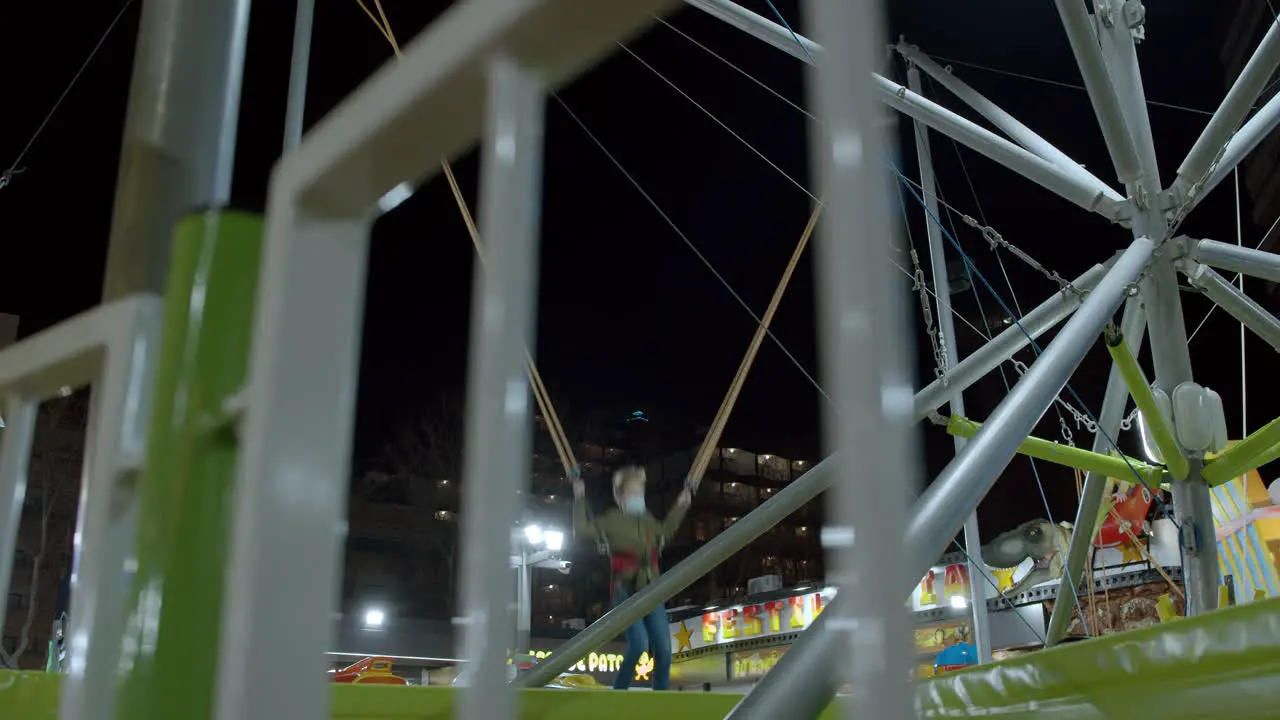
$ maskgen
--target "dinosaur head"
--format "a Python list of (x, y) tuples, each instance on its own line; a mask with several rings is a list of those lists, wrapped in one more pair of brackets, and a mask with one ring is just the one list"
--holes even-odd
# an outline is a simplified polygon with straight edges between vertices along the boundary
[(1028, 558), (1040, 561), (1057, 551), (1055, 526), (1047, 520), (1032, 520), (998, 536), (982, 548), (982, 560), (992, 568), (1007, 569), (1015, 567)]

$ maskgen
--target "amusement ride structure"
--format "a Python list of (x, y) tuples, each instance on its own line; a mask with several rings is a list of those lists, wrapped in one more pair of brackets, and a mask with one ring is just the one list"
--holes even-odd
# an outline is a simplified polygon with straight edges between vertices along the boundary
[[(909, 44), (895, 46), (910, 68), (906, 86), (872, 72), (884, 58), (878, 3), (805, 0), (805, 17), (814, 39), (726, 0), (461, 0), (401, 51), (379, 3), (370, 13), (398, 55), (302, 138), (301, 115), (312, 5), (300, 1), (285, 155), (273, 173), (265, 219), (227, 210), (249, 2), (144, 1), (103, 304), (0, 352), (5, 428), (0, 456), (0, 583), (8, 582), (37, 405), (71, 387), (94, 387), (64, 673), (0, 675), (0, 717), (57, 717), (76, 720), (457, 717), (816, 717), (824, 712), (862, 718), (1068, 715), (1271, 718), (1280, 689), (1280, 608), (1273, 596), (1221, 610), (1213, 490), (1280, 456), (1280, 420), (1230, 445), (1219, 396), (1193, 379), (1178, 274), (1266, 342), (1280, 349), (1280, 322), (1217, 270), (1280, 282), (1280, 257), (1234, 244), (1179, 235), (1184, 218), (1280, 121), (1280, 99), (1250, 111), (1280, 63), (1280, 24), (1273, 24), (1169, 183), (1160, 179), (1135, 48), (1145, 32), (1145, 6), (1135, 0), (1055, 0), (1120, 184), (1098, 178)], [(700, 9), (811, 65), (815, 207), (797, 255), (816, 226), (820, 330), (832, 457), (815, 466), (509, 684), (508, 653), (516, 633), (508, 550), (530, 466), (531, 395), (554, 418), (532, 356), (543, 113), (548, 96), (685, 3)], [(481, 216), (475, 224), (457, 193), (478, 251), (471, 342), (463, 512), (463, 654), (471, 680), (461, 689), (329, 684), (322, 670), (340, 564), (370, 224), (440, 168), (457, 192), (448, 162), (481, 143)], [(1017, 452), (1083, 470), (1082, 498), (1058, 570), (1064, 578), (1045, 644), (1062, 638), (1098, 526), (1111, 544), (1135, 529), (1130, 499), (1160, 505), (1167, 486), (1182, 559), (1187, 618), (909, 683), (904, 595), (961, 532), (973, 582), (992, 581), (978, 548), (975, 508)], [(836, 597), (746, 697), (668, 693), (516, 692), (545, 684), (826, 489), (833, 492), (823, 536)], [(1070, 281), (1049, 272), (1059, 291), (1008, 327), (962, 360), (957, 354), (945, 257), (951, 251), (995, 294), (943, 223), (930, 163), (929, 132), (941, 133), (1116, 226), (1123, 250)], [(908, 310), (882, 262), (899, 254), (889, 181), (926, 210), (932, 291), (917, 260), (909, 273), (938, 310), (932, 337), (939, 379), (916, 392), (907, 361)], [(956, 457), (908, 509), (905, 489), (884, 479), (913, 474), (912, 425), (925, 419), (956, 435)], [(980, 424), (965, 418), (961, 392), (1027, 346), (1037, 354), (993, 413)], [(1063, 393), (1094, 433), (1090, 451), (1028, 436)], [(915, 122), (921, 179), (909, 181), (890, 161), (880, 102)], [(1094, 415), (1069, 386), (1075, 367), (1100, 340), (1114, 359), (1100, 411)], [(921, 96), (920, 71), (934, 78), (1004, 134), (998, 135)], [(1116, 444), (1132, 396), (1155, 461), (1128, 458)], [(785, 276), (714, 425), (721, 429), (785, 287)], [(1147, 335), (1155, 370), (1150, 380), (1134, 358)], [(974, 602), (976, 640), (983, 661), (984, 603)], [(575, 462), (554, 420), (551, 427), (567, 469)], [(704, 452), (689, 478), (696, 484), (707, 464)], [(1036, 340), (1061, 322), (1051, 343)]]

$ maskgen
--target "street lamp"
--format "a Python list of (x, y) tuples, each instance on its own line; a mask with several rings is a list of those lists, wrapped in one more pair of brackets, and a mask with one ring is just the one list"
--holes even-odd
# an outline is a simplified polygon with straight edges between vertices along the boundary
[(572, 563), (559, 557), (564, 544), (564, 532), (553, 529), (545, 529), (536, 524), (526, 524), (523, 528), (523, 538), (518, 535), (514, 538), (516, 547), (511, 558), (511, 567), (517, 570), (517, 635), (515, 652), (529, 652), (532, 617), (532, 600), (531, 596), (532, 578), (532, 568), (538, 567), (555, 569), (567, 575)]
[(364, 628), (374, 630), (383, 628), (386, 618), (385, 613), (382, 609), (375, 607), (371, 607), (365, 610), (364, 619)]

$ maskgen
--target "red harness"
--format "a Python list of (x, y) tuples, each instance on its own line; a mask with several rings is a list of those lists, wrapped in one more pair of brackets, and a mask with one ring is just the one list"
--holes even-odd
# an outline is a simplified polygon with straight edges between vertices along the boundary
[[(625, 573), (638, 572), (640, 568), (640, 563), (641, 553), (635, 552), (615, 552), (611, 552), (611, 565), (614, 573)], [(659, 553), (657, 548), (652, 548), (649, 553), (649, 566), (653, 568), (657, 568), (659, 564)]]

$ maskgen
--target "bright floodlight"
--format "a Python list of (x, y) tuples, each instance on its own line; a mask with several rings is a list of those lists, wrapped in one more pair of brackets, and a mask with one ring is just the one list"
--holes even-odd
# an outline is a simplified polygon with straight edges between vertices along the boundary
[(950, 599), (950, 604), (952, 608), (962, 609), (967, 607), (967, 600), (961, 595), (953, 595)]
[(549, 530), (542, 534), (546, 545), (549, 550), (557, 551), (563, 548), (564, 533), (559, 531)]
[(544, 537), (542, 529), (536, 525), (527, 525), (525, 528), (525, 536), (528, 542), (533, 545), (541, 545), (544, 541)]
[(382, 627), (385, 621), (385, 614), (381, 609), (371, 608), (365, 611), (364, 622), (365, 626), (369, 628), (378, 628)]

